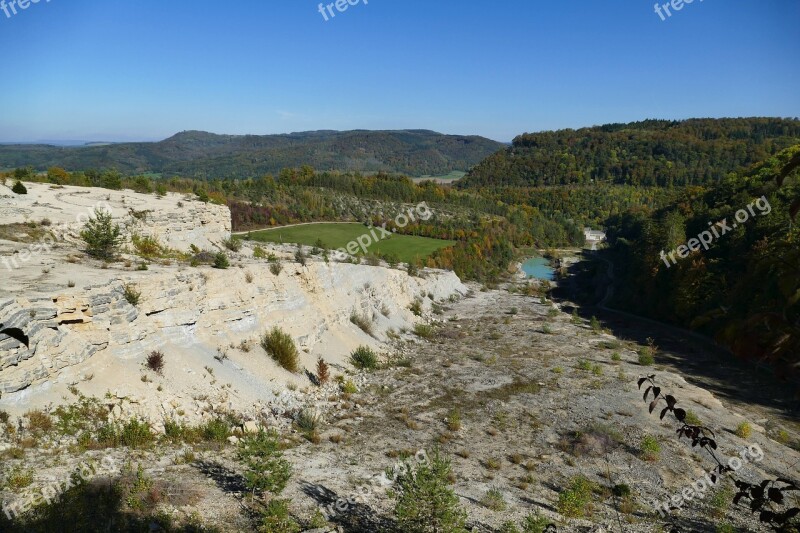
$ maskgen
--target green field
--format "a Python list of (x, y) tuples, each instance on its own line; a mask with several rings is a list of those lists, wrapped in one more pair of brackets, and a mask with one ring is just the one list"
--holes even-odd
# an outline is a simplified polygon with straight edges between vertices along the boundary
[[(247, 236), (238, 236), (254, 241), (276, 243), (294, 243), (312, 246), (320, 239), (327, 248), (334, 249), (345, 248), (349, 242), (357, 240), (361, 236), (370, 234), (370, 230), (361, 223), (322, 223), (284, 227), (252, 232)], [(418, 259), (424, 259), (437, 250), (454, 245), (455, 241), (443, 240), (421, 237), (395, 234), (382, 240), (375, 242), (368, 246), (367, 253), (372, 253), (386, 255), (394, 255), (402, 262), (408, 262)], [(374, 233), (380, 237), (381, 232), (376, 229)]]

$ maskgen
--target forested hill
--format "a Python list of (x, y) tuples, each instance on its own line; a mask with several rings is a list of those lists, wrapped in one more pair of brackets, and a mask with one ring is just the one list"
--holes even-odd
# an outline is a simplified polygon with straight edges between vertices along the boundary
[(310, 165), (319, 170), (396, 172), (414, 176), (447, 174), (452, 171), (465, 171), (506, 145), (482, 137), (446, 135), (425, 130), (372, 131), (357, 130), (345, 132), (321, 131), (259, 136), (251, 135), (242, 136), (222, 135), (193, 131), (180, 133), (163, 141), (151, 143), (128, 143), (78, 147), (60, 147), (45, 145), (0, 145), (0, 169), (33, 166), (37, 171), (59, 166), (68, 170), (105, 169), (114, 168), (126, 175), (149, 173), (200, 178), (255, 177), (270, 173), (276, 174), (282, 169)]
[[(615, 304), (634, 312), (697, 329), (715, 337), (742, 357), (769, 360), (800, 377), (800, 216), (800, 149), (799, 145), (784, 151), (741, 173), (727, 177), (717, 187), (687, 187), (678, 199), (665, 208), (654, 211), (639, 209), (608, 219), (608, 230), (618, 283)], [(696, 245), (699, 236), (711, 241), (707, 248)], [(718, 234), (711, 240), (708, 232), (712, 223)], [(676, 250), (675, 261), (661, 257)]]
[(800, 119), (743, 118), (738, 119), (694, 119), (682, 121), (650, 120), (627, 124), (613, 124), (575, 130), (571, 129), (520, 135), (514, 140), (513, 145), (490, 156), (474, 168), (458, 186), (465, 187), (506, 187), (585, 184), (595, 181), (620, 184), (670, 186), (716, 184), (728, 174), (750, 166), (800, 141)]

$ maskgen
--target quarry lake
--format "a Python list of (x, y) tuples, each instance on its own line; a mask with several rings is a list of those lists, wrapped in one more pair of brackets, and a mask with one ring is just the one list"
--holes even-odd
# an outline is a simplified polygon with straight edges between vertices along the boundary
[(522, 269), (528, 277), (538, 279), (551, 281), (555, 279), (555, 271), (550, 266), (548, 258), (536, 257), (535, 258), (531, 258), (522, 263)]

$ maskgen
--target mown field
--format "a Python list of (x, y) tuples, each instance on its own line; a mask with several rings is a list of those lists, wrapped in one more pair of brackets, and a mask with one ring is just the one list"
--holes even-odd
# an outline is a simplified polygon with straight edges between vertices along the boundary
[[(350, 241), (355, 241), (361, 236), (370, 234), (370, 230), (361, 223), (322, 223), (282, 227), (254, 232), (238, 237), (259, 242), (282, 243), (295, 243), (313, 247), (319, 240), (328, 248), (332, 249), (345, 248)], [(455, 241), (394, 234), (389, 237), (372, 243), (367, 249), (367, 253), (396, 256), (399, 261), (408, 262), (426, 258), (439, 249), (454, 245)], [(380, 237), (381, 232), (376, 229), (374, 233)]]

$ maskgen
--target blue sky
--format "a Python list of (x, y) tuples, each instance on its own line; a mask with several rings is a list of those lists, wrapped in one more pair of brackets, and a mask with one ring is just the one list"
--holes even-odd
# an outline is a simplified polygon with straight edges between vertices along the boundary
[(746, 116), (800, 116), (800, 0), (696, 0), (664, 21), (654, 12), (654, 0), (368, 0), (325, 22), (314, 0), (42, 0), (8, 18), (0, 9), (0, 49), (4, 82), (0, 91), (0, 141), (28, 141), (46, 139), (115, 140), (155, 140), (189, 129), (236, 134), (261, 134), (322, 129), (380, 129), (425, 128), (447, 133), (478, 134), (506, 142), (523, 132), (655, 118)]

